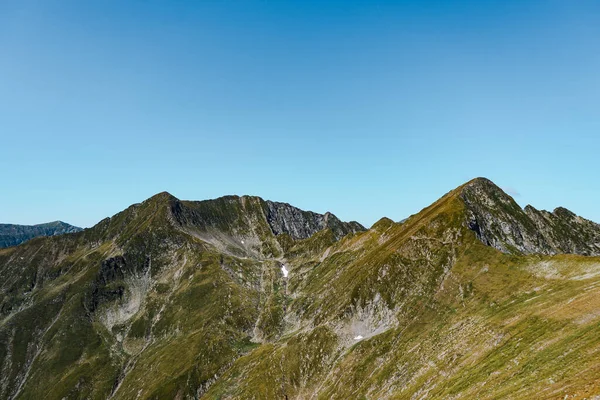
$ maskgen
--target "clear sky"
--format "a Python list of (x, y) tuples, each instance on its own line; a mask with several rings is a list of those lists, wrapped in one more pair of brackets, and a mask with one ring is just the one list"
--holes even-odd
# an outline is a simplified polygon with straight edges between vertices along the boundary
[(34, 224), (58, 219), (86, 227), (164, 189), (182, 199), (206, 199), (228, 194), (251, 194), (320, 212), (331, 211), (343, 219), (355, 219), (368, 226), (383, 216), (398, 220), (420, 210), (451, 189), (476, 176), (486, 176), (511, 193), (520, 204), (551, 210), (562, 205), (585, 217), (600, 221), (600, 2), (596, 1), (291, 1), (136, 1), (0, 0), (0, 136), (2, 187), (0, 194), (0, 222)]

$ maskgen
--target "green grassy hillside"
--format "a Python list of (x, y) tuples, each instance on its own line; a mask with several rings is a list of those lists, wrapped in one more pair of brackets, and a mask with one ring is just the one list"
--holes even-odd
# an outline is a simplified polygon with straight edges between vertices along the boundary
[[(520, 231), (536, 238), (535, 223), (522, 218), (525, 211), (515, 206), (489, 181), (476, 180), (456, 189), (400, 224), (384, 218), (367, 231), (352, 223), (251, 197), (228, 197), (206, 202), (185, 202), (163, 193), (131, 207), (91, 229), (72, 235), (35, 239), (17, 247), (0, 250), (0, 398), (37, 399), (171, 399), (537, 399), (592, 398), (600, 393), (600, 267), (600, 258), (570, 254), (531, 254), (510, 243), (529, 249), (531, 242), (515, 240)], [(577, 240), (579, 225), (565, 235), (543, 236), (535, 244), (553, 249), (572, 242), (572, 248), (591, 252), (596, 244)], [(511, 221), (511, 230), (495, 230), (494, 214), (498, 221)], [(595, 238), (595, 226), (585, 222), (585, 232)], [(560, 229), (570, 229), (561, 218)]]

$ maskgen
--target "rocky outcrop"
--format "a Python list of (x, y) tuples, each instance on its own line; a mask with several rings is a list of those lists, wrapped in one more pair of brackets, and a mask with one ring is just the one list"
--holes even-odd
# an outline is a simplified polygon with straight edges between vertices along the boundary
[(483, 243), (506, 253), (541, 254), (551, 255), (565, 253), (585, 255), (600, 255), (600, 225), (577, 216), (569, 210), (559, 207), (552, 212), (535, 210), (532, 206), (528, 206), (523, 209), (507, 194), (489, 180), (484, 178), (478, 178), (462, 186), (460, 196), (466, 205), (467, 225)]
[(538, 210), (528, 204), (524, 211), (530, 217), (548, 245), (557, 253), (562, 253), (577, 254), (589, 256), (595, 256), (600, 255), (600, 225), (576, 215), (572, 212), (562, 207), (556, 208), (552, 213), (544, 210)]
[(201, 201), (180, 201), (174, 198), (170, 200), (170, 208), (174, 221), (188, 232), (228, 253), (240, 255), (260, 255), (270, 257), (279, 256), (283, 253), (277, 235), (287, 235), (294, 240), (306, 239), (323, 229), (330, 229), (337, 240), (350, 233), (364, 231), (364, 227), (356, 222), (343, 222), (331, 213), (320, 214), (302, 210), (285, 203), (267, 201), (255, 196), (227, 196), (216, 199)]
[(26, 225), (0, 224), (0, 248), (15, 246), (33, 238), (41, 236), (53, 236), (68, 233), (74, 233), (82, 230), (83, 229), (60, 221), (55, 221), (53, 222), (35, 225)]
[(306, 239), (321, 230), (328, 228), (332, 230), (336, 238), (338, 239), (348, 234), (366, 230), (365, 228), (357, 222), (342, 222), (334, 215), (328, 212), (324, 214), (320, 214), (309, 211), (304, 211), (285, 203), (266, 201), (267, 210), (266, 215), (267, 220), (271, 229), (275, 235), (286, 233), (294, 239)]

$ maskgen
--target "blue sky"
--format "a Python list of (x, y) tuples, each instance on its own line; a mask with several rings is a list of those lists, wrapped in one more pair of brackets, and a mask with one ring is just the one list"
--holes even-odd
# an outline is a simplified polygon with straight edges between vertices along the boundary
[(0, 199), (0, 222), (32, 224), (59, 219), (85, 227), (165, 189), (181, 199), (206, 199), (228, 194), (251, 194), (320, 212), (328, 212), (369, 225), (383, 216), (398, 220), (420, 210), (448, 191), (474, 177), (486, 176), (511, 193), (519, 203), (549, 210), (561, 205), (599, 222), (600, 78), (600, 2), (593, 1), (352, 1), (337, 2), (233, 1), (104, 1), (0, 0), (0, 122), (2, 189)]

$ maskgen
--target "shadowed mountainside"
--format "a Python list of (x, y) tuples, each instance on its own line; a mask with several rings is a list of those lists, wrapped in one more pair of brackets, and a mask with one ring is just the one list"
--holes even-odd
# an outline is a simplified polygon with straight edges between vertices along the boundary
[(42, 236), (51, 236), (78, 232), (82, 230), (81, 228), (70, 225), (61, 221), (53, 221), (55, 222), (33, 225), (0, 224), (0, 248), (15, 246), (35, 237)]

